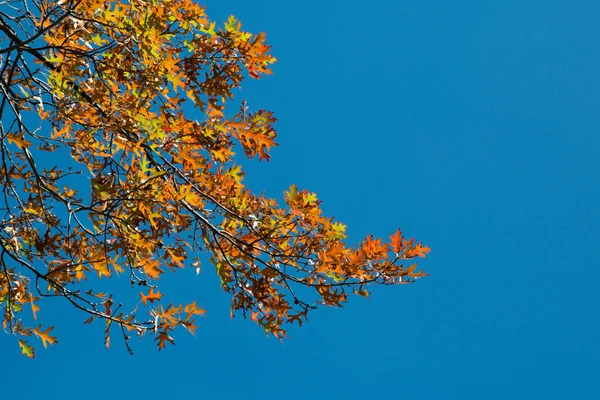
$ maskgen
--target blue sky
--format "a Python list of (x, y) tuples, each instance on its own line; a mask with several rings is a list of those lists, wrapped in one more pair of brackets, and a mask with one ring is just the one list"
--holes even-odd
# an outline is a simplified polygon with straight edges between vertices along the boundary
[(234, 13), (249, 31), (265, 31), (278, 59), (273, 76), (244, 84), (243, 93), (250, 107), (272, 109), (278, 117), (279, 144), (269, 164), (248, 162), (246, 183), (253, 190), (277, 197), (292, 183), (317, 192), (326, 212), (347, 224), (351, 242), (356, 242), (369, 233), (385, 237), (399, 227), (433, 249), (421, 266), (432, 275), (410, 286), (374, 288), (371, 299), (354, 298), (344, 309), (324, 308), (312, 313), (303, 328), (292, 328), (284, 342), (266, 336), (254, 322), (229, 318), (228, 299), (208, 265), (198, 278), (192, 271), (170, 277), (166, 284), (208, 309), (195, 338), (180, 331), (176, 345), (158, 353), (150, 338), (135, 344), (133, 358), (117, 343), (106, 351), (100, 326), (81, 326), (82, 317), (57, 303), (44, 305), (43, 314), (55, 317), (60, 345), (44, 350), (39, 345), (35, 361), (21, 357), (15, 341), (0, 334), (1, 358), (5, 365), (3, 399), (23, 390), (26, 398), (54, 399), (75, 398), (99, 399), (138, 396), (165, 397), (327, 399), (389, 398), (436, 399), (600, 398), (600, 325), (597, 314), (599, 297), (600, 177), (600, 3), (591, 1), (314, 1), (205, 1), (209, 17), (221, 22)]

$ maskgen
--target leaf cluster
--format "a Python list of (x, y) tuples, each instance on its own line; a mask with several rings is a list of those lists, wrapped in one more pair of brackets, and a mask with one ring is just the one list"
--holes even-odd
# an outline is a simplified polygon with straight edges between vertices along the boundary
[[(246, 76), (257, 79), (270, 73), (274, 58), (263, 34), (247, 33), (233, 15), (221, 27), (209, 20), (204, 8), (189, 0), (19, 0), (18, 4), (7, 4), (0, 12), (0, 31), (6, 36), (0, 43), (1, 136), (0, 263), (0, 294), (4, 329), (17, 337), (23, 354), (33, 358), (34, 352), (26, 337), (36, 335), (44, 345), (57, 343), (49, 328), (27, 324), (21, 313), (26, 305), (36, 320), (40, 298), (60, 297), (89, 316), (87, 322), (103, 320), (107, 347), (114, 327), (122, 333), (128, 351), (130, 334), (154, 336), (160, 349), (173, 342), (172, 332), (179, 327), (195, 332), (195, 318), (205, 312), (194, 303), (178, 305), (166, 302), (158, 287), (165, 272), (192, 267), (200, 271), (200, 252), (215, 266), (223, 289), (231, 294), (231, 310), (257, 322), (270, 335), (285, 337), (285, 324), (306, 321), (308, 312), (319, 304), (341, 306), (352, 292), (366, 297), (369, 284), (406, 284), (426, 275), (404, 261), (425, 256), (429, 249), (397, 232), (387, 242), (369, 236), (354, 248), (347, 245), (344, 225), (323, 214), (316, 194), (291, 186), (281, 202), (251, 192), (243, 183), (244, 173), (235, 152), (240, 147), (247, 157), (267, 161), (276, 142), (275, 117), (269, 110), (251, 110), (244, 99), (236, 111), (234, 95)], [(130, 309), (110, 294), (95, 289), (101, 279), (125, 276), (133, 287), (141, 287), (140, 299)]]

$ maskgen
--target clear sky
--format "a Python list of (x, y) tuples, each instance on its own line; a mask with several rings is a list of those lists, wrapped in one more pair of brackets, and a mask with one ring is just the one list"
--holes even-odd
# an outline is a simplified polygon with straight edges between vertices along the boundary
[(207, 264), (199, 277), (191, 270), (167, 279), (171, 289), (183, 292), (209, 311), (199, 322), (198, 337), (177, 331), (177, 345), (159, 353), (149, 337), (141, 343), (133, 342), (135, 355), (130, 357), (117, 339), (110, 350), (104, 348), (100, 325), (80, 325), (86, 317), (68, 310), (61, 301), (42, 304), (42, 314), (54, 319), (60, 344), (47, 349), (37, 346), (36, 360), (23, 358), (13, 338), (0, 334), (0, 359), (3, 364), (1, 399), (10, 399), (19, 391), (27, 399), (187, 398), (224, 399), (358, 399), (362, 398), (451, 399), (600, 399), (599, 245), (600, 237), (600, 3), (596, 1), (472, 1), (370, 1), (312, 0), (292, 1), (206, 1), (208, 15), (219, 22), (234, 13), (250, 32), (265, 31), (278, 59), (273, 76), (244, 84), (243, 93), (252, 109), (272, 109), (278, 117), (279, 144), (269, 164), (247, 163), (247, 186), (277, 197), (292, 183), (317, 192), (327, 213), (346, 223), (353, 243), (370, 233), (386, 237), (399, 227), (433, 249), (421, 266), (432, 275), (410, 286), (374, 288), (371, 299), (353, 298), (344, 309), (324, 308), (312, 313), (303, 328), (292, 328), (284, 342), (268, 337), (252, 322), (228, 316), (228, 296), (220, 290), (213, 269)]

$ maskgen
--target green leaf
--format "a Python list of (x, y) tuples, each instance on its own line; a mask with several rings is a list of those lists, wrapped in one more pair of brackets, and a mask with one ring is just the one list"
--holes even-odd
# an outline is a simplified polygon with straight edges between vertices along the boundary
[(200, 27), (200, 31), (204, 33), (206, 33), (212, 36), (214, 36), (216, 35), (215, 28), (216, 27), (216, 23), (212, 22), (208, 28), (207, 29), (206, 25), (201, 25)]
[(226, 287), (227, 279), (227, 271), (223, 263), (219, 261), (219, 262), (214, 263), (216, 270), (221, 282), (222, 287), (224, 288)]
[(29, 358), (33, 358), (35, 357), (35, 353), (33, 347), (28, 344), (25, 340), (19, 340), (19, 345), (21, 348), (22, 354), (27, 356)]
[(225, 28), (227, 32), (234, 32), (238, 30), (238, 22), (235, 16), (231, 15), (228, 19), (225, 25)]
[(226, 175), (232, 177), (237, 184), (241, 184), (242, 178), (244, 174), (241, 168), (241, 166), (236, 166), (229, 169), (226, 173)]
[(339, 223), (333, 223), (332, 225), (332, 229), (334, 233), (331, 238), (338, 239), (342, 239), (346, 238), (345, 232), (346, 228), (345, 224)]
[(105, 41), (101, 36), (97, 34), (91, 38), (92, 42), (98, 46), (104, 45)]
[(315, 193), (308, 193), (304, 195), (304, 201), (306, 205), (316, 205), (318, 201)]

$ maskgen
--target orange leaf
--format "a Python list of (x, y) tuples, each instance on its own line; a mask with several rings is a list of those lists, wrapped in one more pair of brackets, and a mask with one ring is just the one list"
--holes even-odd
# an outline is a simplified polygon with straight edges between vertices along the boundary
[(193, 302), (189, 304), (185, 307), (184, 311), (189, 314), (200, 315), (204, 315), (206, 311), (204, 309), (197, 307), (196, 303), (194, 300)]
[(162, 296), (163, 296), (158, 290), (156, 293), (152, 287), (147, 295), (144, 295), (144, 294), (140, 292), (140, 293), (144, 306), (146, 306), (148, 301), (152, 303), (155, 301), (160, 301)]
[(403, 244), (403, 237), (402, 233), (400, 229), (398, 229), (395, 234), (390, 237), (391, 241), (392, 248), (395, 253), (399, 253), (401, 252), (404, 245)]
[(176, 325), (178, 321), (176, 314), (178, 311), (178, 309), (171, 306), (170, 305), (167, 309), (157, 313), (157, 316), (165, 321), (166, 324), (171, 325)]
[(49, 333), (54, 329), (53, 325), (44, 331), (40, 330), (41, 325), (38, 326), (38, 327), (33, 330), (33, 333), (41, 339), (45, 348), (47, 347), (47, 343), (51, 345), (57, 343), (56, 337), (50, 336)]
[(406, 257), (410, 258), (415, 257), (421, 257), (425, 258), (427, 253), (429, 253), (430, 249), (430, 248), (426, 246), (422, 246), (422, 244), (418, 243), (414, 248), (407, 251), (406, 253)]
[(154, 340), (158, 340), (158, 343), (159, 351), (164, 348), (166, 347), (165, 341), (169, 341), (172, 345), (175, 345), (174, 339), (168, 335), (167, 331), (164, 331), (160, 333), (160, 335)]
[(31, 146), (31, 142), (25, 139), (24, 138), (24, 134), (18, 134), (20, 135), (14, 134), (7, 134), (6, 136), (8, 140), (9, 143), (14, 143), (23, 148), (26, 148)]
[(428, 276), (428, 274), (427, 274), (422, 271), (415, 272), (417, 265), (418, 264), (414, 264), (406, 268), (406, 275), (417, 278), (419, 277)]
[(164, 272), (158, 266), (162, 263), (158, 260), (156, 260), (142, 259), (140, 263), (143, 268), (145, 274), (150, 278), (156, 279), (160, 277), (160, 274)]

